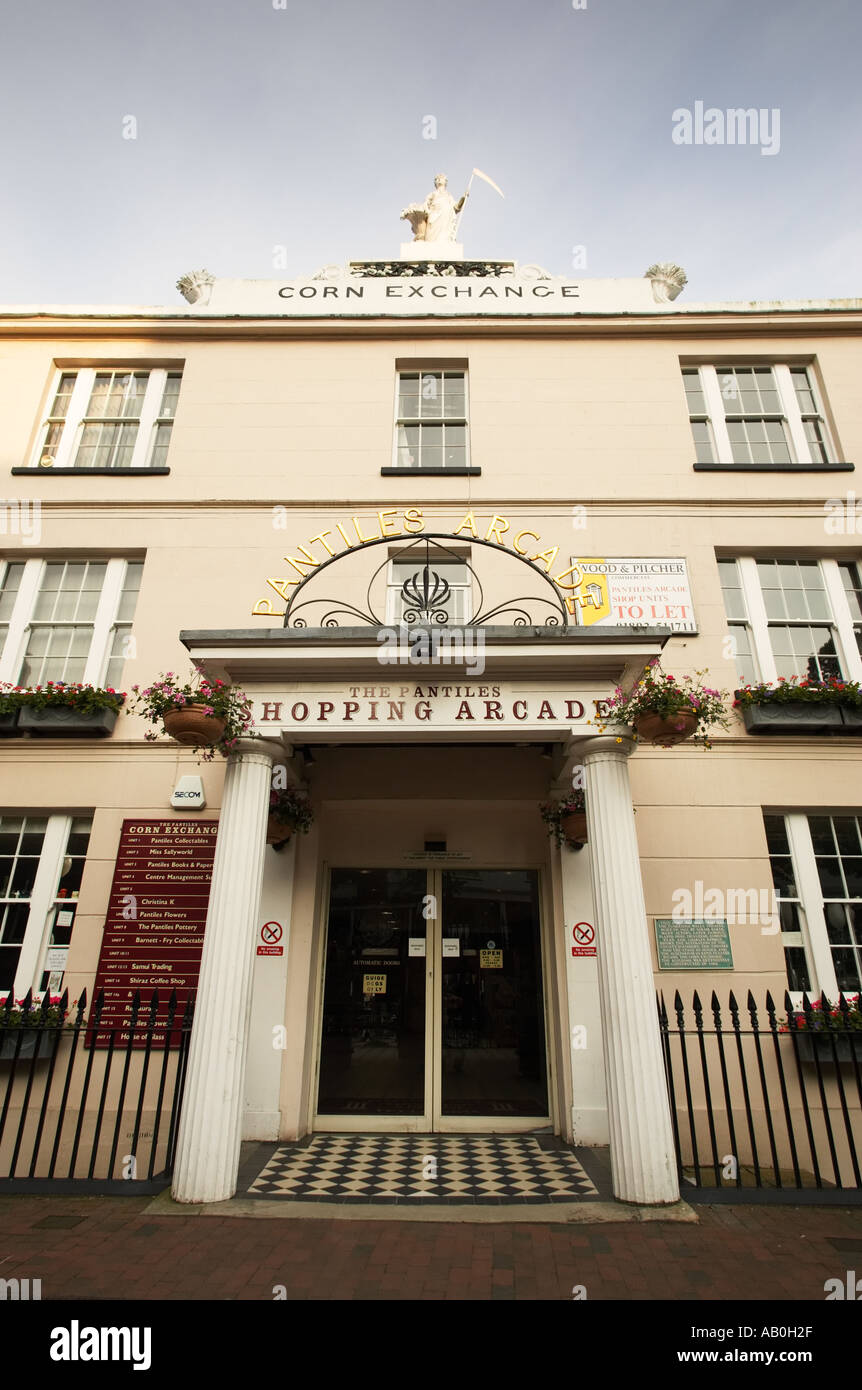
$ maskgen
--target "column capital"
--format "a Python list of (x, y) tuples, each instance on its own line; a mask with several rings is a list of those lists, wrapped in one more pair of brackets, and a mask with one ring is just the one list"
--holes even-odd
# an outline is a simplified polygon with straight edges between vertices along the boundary
[(245, 761), (261, 761), (270, 765), (277, 760), (286, 760), (292, 755), (292, 749), (274, 741), (255, 738), (243, 738), (238, 740), (228, 755), (228, 762)]
[(623, 732), (615, 735), (608, 733), (591, 738), (585, 745), (582, 751), (583, 761), (587, 763), (610, 757), (619, 760), (626, 760), (634, 751), (637, 742), (629, 729), (625, 727)]

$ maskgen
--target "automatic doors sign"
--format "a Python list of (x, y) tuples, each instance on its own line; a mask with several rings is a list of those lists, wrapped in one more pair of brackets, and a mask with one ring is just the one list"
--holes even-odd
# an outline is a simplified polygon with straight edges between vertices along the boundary
[(574, 944), (572, 950), (572, 957), (595, 957), (597, 953), (595, 943), (595, 928), (587, 922), (578, 922), (572, 929)]
[(278, 922), (272, 921), (264, 924), (261, 928), (261, 943), (257, 948), (257, 956), (281, 956), (283, 952), (283, 946), (279, 944), (283, 934), (283, 928)]
[(363, 974), (363, 995), (370, 996), (377, 994), (385, 994), (387, 977), (385, 974)]
[(579, 594), (590, 600), (581, 607), (583, 625), (668, 627), (675, 632), (697, 632), (685, 560), (672, 558), (608, 559), (578, 557), (577, 563), (584, 575)]

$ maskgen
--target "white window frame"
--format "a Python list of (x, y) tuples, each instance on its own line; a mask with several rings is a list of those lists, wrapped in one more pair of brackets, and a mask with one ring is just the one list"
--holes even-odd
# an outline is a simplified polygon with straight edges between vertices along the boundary
[[(472, 617), (472, 577), (467, 560), (454, 557), (432, 560), (431, 565), (446, 570), (462, 569), (465, 577), (454, 580), (446, 574), (455, 603), (456, 612), (447, 623), (438, 625), (444, 627), (468, 625)], [(399, 601), (404, 578), (396, 578), (398, 569), (404, 569), (409, 565), (420, 569), (424, 567), (424, 552), (417, 548), (415, 559), (404, 555), (390, 558), (387, 570), (387, 582), (385, 608), (385, 621), (387, 626), (400, 626), (403, 622)], [(423, 624), (417, 620), (418, 626)]]
[[(45, 968), (46, 955), (55, 916), (55, 909), (61, 903), (58, 894), (71, 831), (77, 815), (47, 812), (39, 808), (28, 808), (19, 812), (7, 813), (33, 820), (45, 819), (46, 827), (38, 865), (29, 899), (30, 907), (12, 989), (14, 998), (24, 998), (29, 990), (42, 994), (39, 988)], [(89, 812), (86, 818), (90, 819), (92, 836), (92, 818)]]
[[(715, 453), (713, 464), (727, 467), (769, 469), (824, 466), (822, 459), (812, 457), (790, 370), (803, 368), (807, 371), (811, 389), (821, 426), (829, 463), (839, 462), (812, 362), (798, 363), (735, 359), (723, 366), (710, 363), (681, 362), (681, 371), (698, 371), (707, 411), (707, 421), (712, 437)], [(725, 401), (721, 391), (720, 378), (723, 373), (746, 367), (772, 368), (789, 438), (790, 463), (746, 465), (734, 462), (726, 418)]]
[[(140, 562), (117, 558), (106, 560), (105, 579), (92, 625), (93, 631), (90, 648), (81, 683), (99, 686), (104, 681), (111, 652), (111, 643), (129, 564)], [(32, 617), (47, 565), (49, 560), (33, 558), (27, 561), (10, 618), (6, 642), (0, 654), (0, 682), (17, 683), (25, 655)], [(68, 563), (89, 561), (103, 563), (98, 556), (63, 556)], [(18, 558), (14, 556), (0, 561), (0, 585), (4, 579), (8, 565)]]
[(84, 368), (69, 367), (57, 368), (49, 397), (49, 408), (55, 399), (61, 378), (74, 373), (76, 377), (59, 442), (52, 465), (41, 464), (50, 421), (47, 417), (43, 422), (30, 466), (44, 473), (62, 469), (71, 469), (85, 473), (98, 470), (76, 467), (74, 462), (81, 439), (83, 422), (97, 374), (107, 372), (148, 373), (148, 381), (138, 423), (138, 431), (130, 463), (126, 467), (109, 470), (123, 474), (133, 469), (148, 469), (156, 443), (156, 425), (168, 375), (182, 374), (182, 367), (156, 367), (145, 364), (103, 363), (97, 366)]
[[(837, 1001), (840, 992), (837, 982), (823, 904), (834, 899), (824, 899), (821, 887), (808, 820), (809, 815), (860, 815), (860, 811), (850, 812), (817, 808), (806, 810), (780, 813), (785, 821), (796, 883), (802, 937), (812, 985), (809, 992), (814, 999), (824, 993), (831, 1002)], [(792, 990), (791, 997), (795, 1007), (801, 1007), (803, 993)]]
[[(777, 683), (778, 673), (769, 637), (769, 624), (757, 569), (758, 559), (782, 557), (722, 556), (718, 558), (736, 560), (747, 614), (746, 624), (750, 637), (751, 653), (761, 681), (770, 684)], [(831, 620), (826, 623), (834, 632), (837, 655), (846, 680), (862, 681), (862, 659), (856, 641), (852, 616), (842, 582), (837, 559), (794, 554), (790, 559), (816, 559), (820, 567), (826, 593), (832, 612)], [(725, 622), (730, 632), (730, 622), (739, 624), (740, 619), (728, 620), (725, 612)]]
[[(398, 453), (398, 429), (401, 419), (399, 415), (400, 381), (402, 376), (419, 374), (420, 378), (426, 375), (443, 374), (462, 375), (464, 383), (464, 406), (465, 454), (464, 467), (471, 468), (469, 373), (466, 365), (459, 364), (426, 362), (421, 364), (402, 363), (396, 367), (394, 389), (392, 439), (392, 467), (411, 473), (421, 474), (430, 471), (419, 467), (405, 469), (399, 462)], [(447, 424), (446, 418), (442, 416), (436, 419), (430, 418), (419, 423), (436, 424)], [(447, 469), (444, 465), (441, 471), (455, 473), (456, 469)]]
[[(42, 976), (56, 899), (73, 820), (69, 814), (50, 814), (30, 900), (30, 911), (19, 958), (14, 987), (16, 997), (22, 997), (31, 989), (36, 992)], [(36, 809), (21, 813), (35, 819), (41, 813)]]

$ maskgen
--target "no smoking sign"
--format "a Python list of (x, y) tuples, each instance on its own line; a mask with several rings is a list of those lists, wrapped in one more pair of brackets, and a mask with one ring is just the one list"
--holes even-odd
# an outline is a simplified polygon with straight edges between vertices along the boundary
[(572, 957), (596, 957), (597, 953), (595, 943), (595, 928), (588, 922), (578, 922), (572, 929), (574, 944), (572, 948)]
[(283, 935), (283, 928), (278, 922), (272, 921), (262, 925), (260, 932), (262, 944), (257, 946), (257, 956), (283, 956), (283, 946), (279, 944)]

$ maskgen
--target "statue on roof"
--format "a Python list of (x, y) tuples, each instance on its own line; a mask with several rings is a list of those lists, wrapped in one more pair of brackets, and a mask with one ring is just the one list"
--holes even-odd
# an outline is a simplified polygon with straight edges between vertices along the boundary
[(456, 202), (448, 190), (448, 180), (446, 174), (438, 174), (435, 179), (435, 187), (422, 204), (411, 203), (401, 214), (401, 219), (409, 221), (414, 234), (413, 241), (440, 242), (456, 242), (456, 219), (463, 207), (469, 191)]

